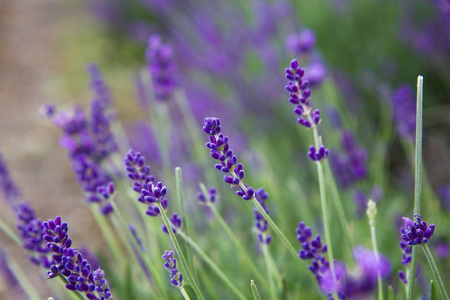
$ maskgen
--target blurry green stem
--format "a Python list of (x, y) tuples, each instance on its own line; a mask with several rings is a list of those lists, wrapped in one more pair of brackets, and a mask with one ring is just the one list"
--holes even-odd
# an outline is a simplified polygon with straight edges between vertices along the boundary
[[(327, 207), (325, 185), (325, 180), (324, 178), (322, 162), (318, 161), (316, 163), (318, 174), (319, 187), (322, 211), (323, 220), (324, 224), (325, 238), (328, 249), (327, 252), (333, 281), (337, 286), (337, 282), (334, 265), (334, 260), (331, 241), (330, 235), (329, 224), (329, 220)], [(321, 145), (320, 138), (318, 134), (317, 127), (313, 126), (312, 130), (313, 130), (314, 141), (315, 147), (317, 150), (317, 152)], [(310, 120), (311, 124), (314, 124), (310, 116), (308, 116)], [(336, 299), (340, 299), (339, 298), (336, 291), (335, 293)]]
[(442, 295), (442, 296), (445, 300), (449, 300), (449, 297), (446, 291), (440, 275), (432, 255), (429, 249), (427, 244), (421, 244), (423, 250), (426, 256), (429, 263), (436, 282), (439, 289)]
[(11, 238), (15, 243), (21, 247), (22, 247), (22, 243), (21, 241), (15, 232), (5, 223), (0, 219), (0, 226), (1, 230)]
[(174, 233), (169, 219), (161, 203), (159, 201), (157, 204), (161, 214), (161, 216), (166, 227), (173, 245), (175, 248), (186, 276), (190, 282), (198, 298), (203, 299), (204, 299), (202, 294), (190, 270), (181, 248)]
[(253, 280), (251, 280), (251, 288), (254, 300), (260, 300), (260, 295), (259, 295), (257, 287)]
[[(146, 268), (147, 268), (155, 282), (155, 285), (152, 286), (155, 292), (156, 296), (161, 297), (163, 295), (158, 287), (164, 286), (162, 282), (160, 277), (148, 259), (148, 255), (146, 255), (142, 252), (141, 248), (137, 242), (135, 238), (127, 226), (125, 221), (114, 200), (110, 201), (113, 208), (114, 212), (113, 212), (118, 218), (126, 235), (133, 245), (135, 249), (141, 257), (143, 261)], [(145, 272), (143, 268), (141, 268), (143, 272), (145, 277)], [(133, 252), (131, 251), (130, 255), (133, 255)], [(124, 243), (128, 244), (125, 239)]]
[(30, 300), (39, 300), (39, 294), (32, 283), (29, 280), (27, 276), (20, 268), (16, 263), (14, 259), (8, 259), (7, 263), (9, 268), (20, 285)]
[(237, 297), (237, 298), (245, 300), (246, 299), (228, 278), (212, 260), (205, 254), (197, 244), (182, 232), (178, 232), (177, 234), (193, 247), (192, 248), (197, 252), (197, 253), (200, 257), (217, 275), (220, 278), (226, 283)]
[(381, 278), (380, 269), (381, 264), (380, 263), (379, 253), (378, 252), (376, 238), (376, 231), (374, 223), (369, 221), (371, 233), (372, 244), (376, 260), (377, 267), (378, 287), (378, 298), (379, 300), (383, 300), (382, 280)]
[[(417, 79), (417, 88), (416, 121), (416, 140), (415, 163), (415, 186), (414, 209), (414, 215), (421, 214), (421, 203), (422, 181), (422, 133), (423, 111), (423, 77), (419, 75)], [(417, 267), (417, 247), (413, 247), (412, 251), (411, 270), (408, 283), (408, 290), (407, 299), (411, 300), (413, 296), (415, 282), (415, 278)]]
[(276, 274), (274, 273), (278, 273), (277, 270), (274, 270), (271, 260), (269, 250), (267, 246), (268, 245), (263, 244), (259, 245), (261, 246), (264, 257), (267, 270), (268, 279), (269, 281), (270, 291), (272, 299), (276, 300), (277, 298), (277, 292), (274, 280), (274, 278)]
[(182, 288), (181, 286), (180, 291), (182, 294), (185, 300), (190, 300), (190, 298), (186, 291), (185, 290), (183, 286)]

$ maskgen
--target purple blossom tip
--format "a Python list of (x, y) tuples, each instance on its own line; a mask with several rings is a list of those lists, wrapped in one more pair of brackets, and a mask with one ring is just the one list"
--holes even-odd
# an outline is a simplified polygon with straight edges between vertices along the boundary
[(405, 223), (405, 227), (402, 233), (402, 239), (409, 245), (415, 245), (428, 242), (434, 233), (435, 227), (434, 223), (429, 226), (428, 227), (426, 222), (422, 221), (421, 215), (415, 215), (416, 222), (411, 221), (409, 218), (401, 217)]
[(297, 55), (301, 55), (308, 54), (314, 48), (316, 40), (314, 31), (307, 28), (302, 30), (297, 34), (291, 34), (287, 36), (286, 42), (286, 46), (287, 50)]
[(320, 146), (318, 152), (314, 146), (310, 146), (310, 150), (308, 154), (308, 155), (312, 161), (314, 161), (321, 162), (327, 158), (329, 154), (329, 150), (324, 147), (325, 146)]
[(204, 121), (203, 132), (207, 134), (208, 135), (213, 136), (219, 133), (220, 133), (221, 129), (220, 124), (220, 120), (221, 119), (212, 117), (210, 118), (205, 118)]

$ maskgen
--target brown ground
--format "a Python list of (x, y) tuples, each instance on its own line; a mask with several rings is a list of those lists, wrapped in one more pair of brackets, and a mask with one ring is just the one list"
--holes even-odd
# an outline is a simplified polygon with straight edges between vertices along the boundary
[[(44, 220), (60, 215), (73, 227), (78, 228), (71, 231), (74, 242), (78, 245), (89, 243), (91, 235), (81, 237), (82, 233), (96, 228), (85, 205), (82, 205), (82, 196), (71, 172), (70, 164), (64, 152), (58, 147), (59, 130), (48, 121), (41, 118), (38, 113), (39, 107), (46, 102), (59, 103), (74, 101), (77, 96), (66, 92), (56, 82), (65, 60), (74, 59), (75, 53), (66, 51), (68, 47), (61, 47), (60, 39), (68, 28), (76, 29), (76, 19), (89, 17), (80, 2), (75, 0), (62, 1), (56, 0), (0, 0), (0, 150), (9, 164), (13, 176), (22, 189), (25, 197), (31, 202), (39, 217)], [(24, 254), (18, 246), (12, 244), (6, 235), (0, 232), (0, 247), (6, 250), (7, 254), (17, 259), (23, 271), (32, 274), (33, 280), (38, 280), (38, 275), (42, 270), (31, 267), (24, 259)], [(0, 218), (14, 227), (14, 216), (9, 208), (1, 198)], [(11, 289), (3, 283), (0, 274), (0, 299), (12, 299)], [(40, 299), (46, 299), (49, 295), (39, 283)], [(16, 299), (25, 299), (23, 295)], [(81, 73), (85, 66), (80, 66)]]

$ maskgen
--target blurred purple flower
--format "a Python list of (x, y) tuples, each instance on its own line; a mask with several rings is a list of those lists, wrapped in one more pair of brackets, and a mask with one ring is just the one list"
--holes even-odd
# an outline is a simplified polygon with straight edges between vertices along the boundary
[(13, 206), (20, 202), (21, 197), (21, 193), (19, 189), (16, 185), (12, 178), (11, 178), (9, 170), (1, 152), (0, 153), (0, 189), (5, 199), (9, 204)]
[(301, 55), (310, 54), (316, 43), (316, 39), (314, 31), (308, 28), (306, 28), (297, 33), (293, 33), (287, 36), (286, 41), (286, 47), (288, 51), (295, 55)]
[(396, 127), (397, 133), (403, 138), (412, 141), (415, 139), (416, 123), (416, 99), (414, 91), (410, 86), (406, 84), (402, 84), (395, 90), (391, 100), (393, 106), (394, 118), (394, 122)]

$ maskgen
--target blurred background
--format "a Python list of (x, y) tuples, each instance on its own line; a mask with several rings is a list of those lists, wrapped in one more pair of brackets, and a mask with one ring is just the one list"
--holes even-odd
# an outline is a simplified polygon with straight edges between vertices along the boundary
[[(163, 168), (151, 146), (138, 142), (147, 137), (145, 129), (141, 130), (141, 120), (146, 117), (139, 91), (138, 72), (146, 65), (145, 52), (148, 36), (159, 33), (164, 43), (172, 46), (177, 84), (185, 93), (199, 125), (205, 116), (220, 116), (236, 151), (243, 153), (243, 160), (256, 161), (254, 171), (263, 170), (266, 159), (282, 183), (286, 174), (304, 167), (308, 141), (298, 141), (298, 131), (285, 90), (284, 68), (296, 57), (307, 70), (315, 103), (322, 111), (324, 127), (320, 129), (326, 144), (335, 154), (329, 158), (333, 171), (340, 176), (344, 198), (356, 199), (359, 191), (369, 195), (375, 186), (385, 190), (384, 198), (393, 190), (412, 198), (413, 173), (410, 165), (414, 123), (416, 77), (424, 75), (424, 163), (431, 191), (444, 209), (450, 207), (450, 2), (446, 0), (379, 1), (371, 0), (262, 1), (154, 0), (66, 0), (0, 0), (0, 148), (15, 180), (40, 217), (45, 220), (60, 214), (77, 230), (70, 233), (77, 243), (101, 248), (101, 240), (90, 238), (85, 232), (96, 234), (96, 228), (85, 206), (65, 151), (58, 146), (60, 130), (38, 112), (43, 104), (52, 103), (60, 109), (71, 109), (75, 102), (87, 107), (91, 97), (86, 66), (88, 62), (97, 62), (113, 95), (115, 109), (138, 150), (150, 157), (155, 170)], [(351, 135), (360, 149), (359, 161), (365, 169), (362, 173), (347, 174), (345, 133)], [(10, 255), (20, 257), (22, 253), (0, 232), (0, 246)], [(10, 299), (15, 291), (0, 281), (0, 299)], [(8, 223), (14, 224), (13, 212), (5, 207), (0, 212), (0, 217)], [(173, 156), (174, 164), (190, 165), (186, 155)], [(385, 163), (380, 170), (376, 165), (380, 156)], [(261, 157), (252, 153), (252, 149), (262, 150)], [(38, 277), (36, 269), (29, 273)], [(295, 162), (286, 169), (290, 159)], [(25, 269), (28, 263), (22, 260)]]

